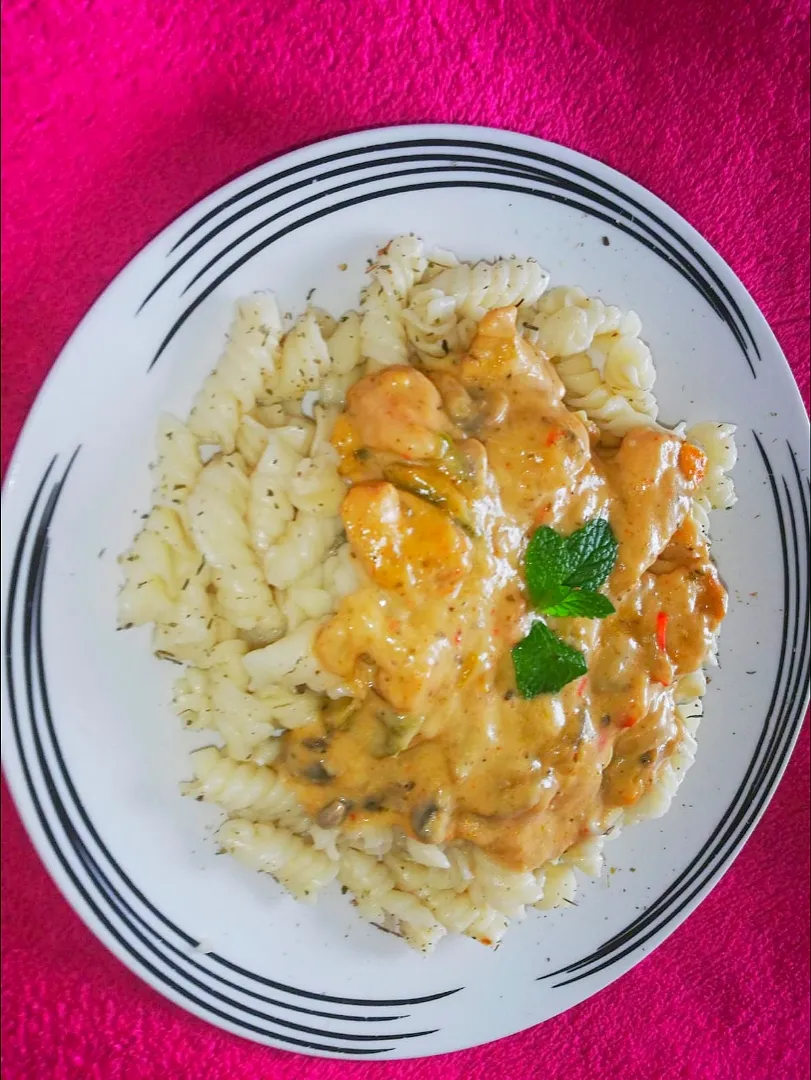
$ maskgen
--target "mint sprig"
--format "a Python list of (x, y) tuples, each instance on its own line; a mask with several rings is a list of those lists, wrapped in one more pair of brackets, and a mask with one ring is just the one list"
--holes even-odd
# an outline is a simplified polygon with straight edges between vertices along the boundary
[(542, 613), (558, 616), (604, 617), (616, 610), (605, 596), (598, 597), (597, 591), (606, 581), (616, 561), (618, 544), (609, 524), (605, 519), (597, 518), (587, 523), (580, 529), (566, 537), (546, 526), (539, 528), (532, 536), (525, 555), (525, 574), (528, 592), (535, 608)]
[(534, 623), (528, 635), (512, 649), (513, 662), (518, 690), (523, 698), (533, 698), (542, 693), (556, 693), (573, 680), (586, 674), (587, 666), (582, 653), (566, 644), (542, 622)]
[(604, 618), (614, 613), (616, 609), (608, 597), (603, 594), (583, 589), (575, 589), (568, 586), (556, 586), (547, 593), (543, 604), (538, 607), (542, 613), (555, 617)]
[[(616, 563), (618, 543), (606, 519), (596, 518), (566, 537), (546, 526), (539, 528), (530, 539), (525, 556), (525, 575), (528, 592), (533, 605), (540, 613), (554, 617), (604, 618), (616, 611), (610, 599), (597, 591), (606, 581)], [(531, 698), (541, 693), (558, 691), (569, 682), (585, 674), (587, 669), (585, 660), (581, 653), (567, 645), (540, 620), (533, 625), (527, 637), (512, 649), (517, 688), (522, 697)]]
[(592, 520), (568, 537), (565, 542), (570, 564), (570, 569), (565, 581), (568, 586), (595, 591), (604, 585), (614, 567), (618, 552), (618, 542), (607, 520), (602, 518)]

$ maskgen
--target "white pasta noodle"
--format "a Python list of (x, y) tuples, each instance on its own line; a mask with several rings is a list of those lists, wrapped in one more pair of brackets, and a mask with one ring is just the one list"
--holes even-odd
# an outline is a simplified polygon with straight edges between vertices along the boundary
[(250, 478), (247, 512), (247, 521), (251, 542), (258, 553), (264, 554), (283, 534), (295, 515), (295, 510), (290, 498), (289, 492), (292, 475), (302, 459), (297, 440), (299, 428), (289, 425), (268, 431), (263, 452)]
[(247, 654), (244, 662), (250, 676), (252, 689), (261, 691), (272, 683), (293, 690), (302, 684), (319, 693), (340, 693), (343, 688), (340, 680), (320, 666), (314, 655), (313, 641), (319, 626), (318, 620), (310, 620), (303, 623), (293, 632), (275, 643)]
[(565, 402), (573, 410), (584, 412), (604, 433), (620, 438), (636, 427), (657, 427), (655, 419), (647, 413), (636, 409), (626, 394), (613, 392), (601, 376), (588, 353), (582, 352), (565, 357), (557, 362), (556, 369), (566, 389)]
[(347, 595), (357, 589), (360, 583), (360, 579), (352, 551), (348, 543), (344, 542), (326, 559), (323, 565), (323, 579), (324, 587), (334, 598), (336, 602), (342, 597)]
[(430, 361), (461, 355), (470, 344), (475, 333), (475, 320), (458, 317), (455, 298), (438, 288), (422, 285), (413, 291), (411, 299), (403, 314), (408, 340), (423, 360)]
[(658, 407), (652, 392), (655, 380), (655, 371), (649, 347), (640, 340), (641, 322), (634, 312), (622, 313), (618, 308), (607, 306), (598, 298), (589, 298), (580, 288), (558, 287), (548, 291), (533, 308), (522, 309), (520, 323), (525, 336), (544, 351), (553, 361), (566, 390), (566, 403), (572, 410), (584, 412), (608, 438), (619, 439), (635, 426), (656, 426)]
[(706, 509), (728, 509), (734, 505), (736, 499), (732, 479), (727, 475), (737, 462), (737, 449), (734, 437), (735, 426), (730, 424), (705, 422), (691, 426), (686, 433), (686, 439), (702, 448), (707, 456), (707, 469), (696, 496), (697, 500)]
[(577, 888), (575, 873), (572, 867), (561, 862), (548, 864), (537, 874), (542, 886), (543, 893), (540, 899), (535, 903), (535, 907), (545, 910), (560, 907), (568, 903), (573, 903)]
[(316, 848), (310, 841), (301, 838), (286, 830), (267, 823), (256, 823), (240, 818), (226, 820), (217, 835), (221, 846), (249, 868), (271, 874), (300, 901), (313, 903), (318, 892), (337, 877), (338, 864)]
[(238, 629), (259, 630), (267, 641), (274, 640), (283, 630), (283, 619), (261, 570), (257, 557), (251, 545), (246, 517), (250, 495), (250, 483), (244, 472), (241, 458), (234, 454), (229, 457), (216, 456), (205, 466), (195, 489), (188, 501), (190, 526), (196, 543), (212, 570), (212, 578), (221, 612)]
[(561, 862), (578, 870), (592, 878), (599, 878), (604, 863), (603, 850), (605, 841), (603, 836), (598, 835), (585, 838), (568, 849), (561, 858)]
[(454, 253), (445, 249), (435, 247), (426, 253), (426, 259), (427, 263), (426, 268), (418, 284), (424, 284), (431, 280), (444, 270), (450, 268), (458, 266), (460, 261)]
[(372, 922), (382, 923), (390, 916), (397, 920), (399, 931), (415, 948), (430, 951), (445, 932), (443, 926), (435, 918), (430, 909), (411, 894), (396, 888), (394, 878), (384, 865), (372, 856), (350, 849), (345, 852), (339, 864), (339, 881), (354, 894), (359, 912)]
[(372, 371), (395, 364), (409, 364), (408, 343), (404, 318), (404, 309), (410, 291), (427, 267), (427, 261), (422, 254), (422, 242), (410, 235), (394, 238), (379, 254), (378, 259), (369, 267), (370, 281), (362, 293), (360, 327), (360, 352), (366, 363), (366, 371)]
[(409, 301), (413, 303), (418, 298), (421, 289), (426, 288), (443, 293), (452, 299), (455, 311), (462, 317), (478, 322), (487, 311), (504, 306), (536, 303), (546, 289), (549, 277), (536, 260), (511, 258), (492, 262), (479, 262), (474, 265), (463, 263), (443, 270), (434, 276), (426, 286), (416, 286)]
[(265, 686), (257, 695), (263, 704), (269, 711), (275, 726), (290, 729), (301, 727), (316, 721), (320, 713), (321, 699), (318, 693), (306, 690), (299, 684), (293, 691), (280, 685)]
[(295, 582), (287, 589), (278, 591), (279, 603), (286, 620), (288, 633), (296, 629), (303, 623), (309, 620), (322, 620), (335, 609), (333, 596), (326, 589), (303, 585), (299, 582)]
[(124, 573), (124, 582), (118, 598), (119, 626), (131, 626), (170, 619), (184, 582), (192, 574), (196, 572), (202, 561), (189, 541), (179, 514), (174, 509), (158, 506), (151, 510), (130, 548), (118, 558)]
[(390, 852), (394, 843), (393, 830), (388, 826), (368, 821), (355, 826), (347, 828), (344, 835), (348, 846), (365, 853), (381, 858)]
[(533, 322), (537, 331), (534, 341), (548, 357), (563, 357), (586, 351), (592, 344), (594, 338), (600, 331), (605, 318), (605, 305), (598, 299), (590, 300), (583, 295), (581, 290), (566, 290), (566, 297), (561, 297), (558, 290), (552, 290), (539, 304), (533, 316)]
[(347, 393), (358, 377), (355, 372), (351, 371), (345, 374), (338, 373), (333, 369), (324, 379), (320, 388), (320, 399), (323, 404), (342, 407), (346, 400)]
[(474, 877), (469, 890), (471, 895), (509, 917), (522, 917), (525, 904), (533, 904), (540, 899), (542, 891), (533, 873), (513, 871), (502, 866), (484, 854), (480, 849), (474, 848), (472, 854), (474, 869)]
[(153, 623), (153, 648), (157, 654), (179, 661), (195, 663), (217, 643), (219, 630), (207, 589), (209, 577), (205, 563), (191, 542), (178, 511), (157, 505), (150, 513), (131, 548), (120, 557), (119, 561), (124, 570), (124, 582), (118, 597), (119, 626), (124, 627)]
[(269, 683), (257, 691), (250, 688), (249, 674), (244, 661), (249, 646), (243, 641), (232, 640), (215, 647), (211, 652), (211, 662), (206, 670), (189, 668), (188, 681), (175, 686), (176, 699), (194, 726), (211, 728), (221, 735), (231, 756), (236, 760), (243, 761), (253, 758), (258, 746), (281, 729), (303, 726), (317, 719), (320, 707), (320, 698), (314, 693), (299, 688), (293, 689)]
[(423, 252), (423, 242), (413, 235), (403, 235), (395, 238), (378, 253), (377, 259), (370, 268), (369, 272), (373, 280), (380, 285), (386, 294), (401, 302), (406, 300), (410, 291), (426, 270), (428, 264)]
[(328, 614), (336, 610), (340, 599), (358, 588), (360, 580), (350, 546), (344, 542), (339, 544), (335, 552), (295, 581), (288, 588), (276, 590), (278, 601), (287, 621), (288, 634), (307, 620), (324, 618)]
[(314, 307), (309, 308), (317, 322), (323, 338), (326, 341), (330, 340), (335, 331), (338, 321), (328, 312), (322, 308)]
[(297, 510), (310, 513), (321, 514), (337, 517), (346, 491), (346, 485), (338, 474), (337, 467), (339, 459), (337, 452), (328, 442), (315, 454), (300, 460), (290, 481), (290, 500)]
[(342, 406), (345, 400), (346, 392), (358, 376), (357, 369), (362, 362), (361, 345), (361, 319), (357, 312), (351, 311), (342, 316), (328, 342), (328, 349), (331, 363), (329, 371), (322, 382), (320, 390), (320, 399), (323, 404)]
[(407, 836), (405, 843), (406, 849), (411, 860), (424, 866), (439, 869), (450, 869), (451, 865), (449, 859), (440, 846), (431, 844), (421, 843)]
[(331, 363), (330, 372), (342, 376), (348, 375), (360, 365), (362, 358), (360, 341), (361, 327), (361, 319), (357, 312), (349, 311), (340, 319), (336, 328), (328, 343), (328, 350)]
[(230, 755), (236, 760), (248, 760), (256, 746), (275, 732), (278, 726), (274, 721), (271, 710), (248, 691), (248, 675), (241, 660), (247, 650), (246, 642), (232, 639), (212, 649), (207, 667), (189, 669), (189, 682), (175, 687), (175, 693), (185, 694), (190, 685), (195, 693), (190, 702), (197, 713), (197, 719), (192, 721), (195, 727), (209, 728), (218, 732), (223, 739)]
[(226, 453), (234, 451), (236, 435), (242, 416), (253, 408), (265, 382), (275, 371), (282, 325), (275, 299), (271, 293), (257, 293), (238, 303), (226, 350), (214, 371), (208, 376), (195, 399), (189, 422), (190, 429), (202, 442), (217, 445)]
[(504, 914), (490, 907), (483, 905), (469, 894), (460, 894), (447, 891), (433, 893), (427, 902), (434, 914), (446, 929), (463, 934), (487, 946), (495, 946), (501, 941), (509, 925), (509, 918)]
[(210, 596), (200, 576), (187, 579), (188, 584), (182, 587), (179, 597), (169, 618), (155, 622), (152, 637), (153, 650), (159, 657), (182, 663), (199, 663), (222, 637), (223, 623), (213, 613)]
[(152, 468), (154, 503), (172, 506), (181, 506), (196, 483), (202, 468), (197, 438), (186, 425), (170, 414), (161, 414), (158, 424), (156, 461)]
[(266, 428), (272, 428), (284, 426), (288, 423), (289, 417), (285, 407), (285, 403), (272, 400), (272, 393), (266, 392), (261, 395), (250, 415), (251, 418), (256, 420)]
[(264, 559), (264, 574), (267, 581), (280, 588), (287, 587), (325, 559), (341, 533), (342, 527), (339, 516), (322, 517), (320, 511), (308, 512), (300, 511), (287, 527), (278, 541), (267, 550)]
[(182, 785), (184, 794), (216, 803), (230, 814), (255, 822), (271, 822), (298, 833), (307, 832), (309, 821), (301, 810), (295, 797), (272, 769), (247, 762), (236, 762), (215, 747), (207, 747), (190, 754), (195, 780)]
[(268, 440), (269, 430), (267, 426), (253, 415), (247, 415), (242, 418), (236, 434), (236, 450), (241, 456), (248, 470), (251, 471), (255, 469), (263, 454)]
[(408, 338), (419, 355), (428, 362), (464, 352), (472, 340), (477, 322), (487, 310), (510, 304), (532, 304), (541, 296), (548, 282), (548, 276), (534, 260), (510, 259), (491, 263), (481, 262), (473, 266), (459, 263), (432, 271), (427, 281), (416, 286), (411, 292), (404, 316)]
[(331, 363), (328, 348), (315, 313), (310, 309), (295, 324), (285, 336), (282, 345), (279, 371), (275, 381), (270, 387), (275, 396), (282, 399), (299, 398), (303, 393), (317, 389), (321, 381), (329, 372)]
[[(534, 259), (511, 258), (467, 263), (440, 249), (426, 256), (421, 239), (407, 234), (394, 239), (371, 260), (360, 306), (337, 317), (319, 308), (307, 308), (285, 335), (273, 295), (259, 292), (238, 303), (222, 358), (197, 393), (187, 422), (167, 413), (159, 417), (151, 508), (129, 550), (119, 557), (124, 579), (118, 600), (119, 627), (151, 623), (155, 653), (186, 665), (173, 686), (173, 707), (187, 727), (211, 733), (212, 744), (190, 755), (194, 779), (181, 785), (184, 794), (216, 804), (229, 816), (218, 832), (219, 844), (247, 866), (270, 874), (295, 896), (308, 901), (338, 877), (362, 917), (398, 933), (411, 947), (428, 953), (448, 931), (494, 947), (528, 907), (549, 909), (574, 903), (579, 875), (600, 876), (606, 836), (617, 836), (626, 824), (665, 813), (694, 757), (707, 679), (702, 669), (680, 676), (673, 689), (677, 738), (674, 752), (661, 760), (640, 800), (589, 824), (590, 831), (553, 861), (527, 872), (509, 870), (471, 843), (424, 844), (379, 820), (348, 820), (338, 829), (316, 825), (274, 766), (290, 745), (283, 732), (316, 723), (330, 700), (350, 693), (350, 687), (321, 667), (315, 652), (316, 635), (325, 621), (360, 584), (363, 576), (344, 534), (339, 510), (347, 490), (329, 437), (351, 386), (364, 374), (392, 364), (422, 363), (431, 370), (453, 365), (468, 349), (482, 315), (498, 307), (517, 304), (519, 331), (549, 357), (564, 387), (566, 405), (584, 420), (608, 457), (628, 430), (658, 427), (654, 361), (639, 318), (569, 285), (548, 289), (548, 275)], [(706, 453), (708, 466), (692, 504), (692, 516), (706, 533), (712, 509), (729, 508), (736, 500), (729, 472), (737, 460), (733, 424), (701, 423), (675, 430)]]
[(257, 744), (252, 750), (248, 760), (258, 765), (272, 765), (281, 756), (283, 749), (283, 741), (278, 737), (270, 737)]
[(374, 281), (363, 291), (361, 305), (360, 348), (368, 372), (397, 364), (405, 364), (409, 362), (408, 344), (402, 306), (399, 300), (385, 291), (380, 282)]

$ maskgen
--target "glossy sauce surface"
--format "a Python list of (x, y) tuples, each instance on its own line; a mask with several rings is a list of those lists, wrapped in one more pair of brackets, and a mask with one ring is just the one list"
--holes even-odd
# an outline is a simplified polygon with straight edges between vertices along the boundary
[[(363, 379), (352, 388), (332, 435), (349, 488), (341, 512), (363, 583), (323, 626), (315, 642), (319, 661), (353, 686), (354, 699), (330, 703), (317, 722), (287, 734), (281, 767), (307, 810), (328, 825), (369, 820), (398, 826), (422, 841), (469, 840), (512, 868), (535, 868), (600, 826), (609, 810), (639, 800), (679, 741), (681, 731), (673, 700), (677, 677), (702, 667), (727, 601), (702, 537), (686, 514), (705, 465), (702, 453), (666, 431), (638, 429), (628, 433), (617, 451), (598, 453), (593, 429), (563, 405), (563, 388), (550, 364), (515, 333), (516, 310), (507, 308), (485, 315), (467, 358), (435, 372), (393, 366)], [(606, 619), (548, 619), (549, 627), (586, 656), (589, 674), (555, 694), (524, 700), (517, 694), (510, 650), (533, 625), (522, 574), (522, 556), (532, 532), (543, 523), (567, 535), (597, 516), (607, 517), (619, 542), (618, 560), (605, 590), (618, 610)]]

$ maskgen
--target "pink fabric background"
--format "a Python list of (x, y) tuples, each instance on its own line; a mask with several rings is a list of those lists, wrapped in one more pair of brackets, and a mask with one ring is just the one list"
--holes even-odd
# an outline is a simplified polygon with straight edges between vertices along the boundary
[[(770, 321), (806, 394), (809, 382), (808, 211), (808, 0), (658, 0), (583, 0), (571, 4), (510, 0), (285, 0), (4, 0), (3, 464), (47, 370), (90, 303), (138, 249), (196, 199), (252, 165), (295, 145), (358, 127), (430, 120), (496, 125), (547, 137), (596, 156), (642, 182), (686, 216), (734, 267)], [(62, 901), (32, 851), (4, 788), (2, 833), (3, 1023), (2, 1075), (7, 1080), (146, 1080), (151, 1077), (203, 1080), (461, 1078), (763, 1078), (785, 1080), (808, 1076), (808, 726), (775, 800), (735, 866), (697, 913), (656, 954), (603, 993), (554, 1021), (488, 1047), (434, 1060), (397, 1064), (323, 1062), (255, 1046), (202, 1024), (162, 999), (105, 952)]]

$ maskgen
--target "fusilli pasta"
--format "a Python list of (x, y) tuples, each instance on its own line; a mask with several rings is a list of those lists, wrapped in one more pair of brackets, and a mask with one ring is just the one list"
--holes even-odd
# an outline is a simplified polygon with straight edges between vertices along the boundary
[(207, 747), (192, 753), (191, 758), (195, 779), (183, 786), (183, 794), (215, 803), (232, 815), (236, 815), (253, 822), (270, 822), (299, 833), (307, 832), (310, 823), (301, 810), (296, 799), (272, 769), (247, 762), (237, 762), (215, 747)]
[(190, 527), (196, 543), (212, 571), (212, 579), (221, 613), (238, 629), (253, 631), (266, 641), (275, 640), (284, 630), (283, 620), (251, 544), (246, 518), (250, 493), (250, 483), (244, 471), (244, 464), (238, 455), (215, 457), (205, 466), (195, 489), (188, 501)]
[[(288, 744), (279, 735), (317, 720), (328, 700), (350, 689), (318, 664), (313, 647), (319, 627), (361, 580), (338, 513), (346, 490), (329, 436), (350, 387), (365, 372), (414, 360), (434, 370), (466, 353), (482, 315), (498, 307), (518, 305), (520, 332), (548, 355), (563, 385), (566, 404), (585, 419), (607, 453), (635, 426), (658, 427), (654, 364), (639, 318), (571, 286), (548, 289), (548, 275), (533, 258), (460, 263), (450, 252), (424, 253), (421, 239), (401, 235), (380, 250), (370, 266), (359, 309), (335, 318), (324, 310), (309, 307), (285, 335), (273, 295), (260, 292), (238, 303), (223, 357), (197, 393), (187, 424), (168, 413), (159, 418), (152, 507), (129, 550), (120, 558), (124, 579), (119, 598), (119, 625), (152, 624), (155, 652), (187, 665), (174, 685), (173, 705), (187, 727), (213, 732), (218, 743), (192, 753), (193, 780), (183, 785), (184, 794), (218, 804), (229, 816), (218, 832), (219, 843), (249, 867), (271, 874), (296, 897), (308, 900), (337, 877), (365, 918), (400, 933), (412, 947), (429, 952), (448, 930), (493, 946), (530, 905), (544, 910), (574, 902), (578, 873), (596, 877), (602, 868), (604, 839), (594, 828), (556, 860), (528, 873), (509, 871), (470, 843), (424, 844), (376, 821), (351, 822), (338, 829), (314, 824), (272, 766)], [(625, 823), (664, 813), (694, 756), (706, 678), (698, 671), (681, 677), (673, 689), (679, 733), (678, 750), (661, 764), (642, 799), (612, 816), (609, 832), (616, 836)], [(707, 453), (707, 468), (691, 512), (706, 531), (710, 509), (733, 506), (734, 425), (707, 423), (690, 426), (685, 437)]]
[(300, 901), (314, 904), (317, 892), (334, 880), (338, 871), (338, 864), (316, 848), (312, 843), (286, 830), (267, 823), (255, 823), (240, 817), (226, 820), (217, 834), (221, 846), (249, 868), (270, 874)]
[(234, 451), (236, 433), (243, 415), (253, 408), (266, 380), (275, 373), (282, 325), (275, 299), (271, 293), (257, 293), (237, 304), (236, 313), (225, 352), (215, 370), (208, 376), (194, 401), (189, 422), (190, 429), (201, 442), (217, 445), (226, 453)]

